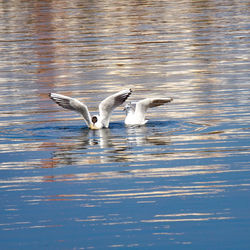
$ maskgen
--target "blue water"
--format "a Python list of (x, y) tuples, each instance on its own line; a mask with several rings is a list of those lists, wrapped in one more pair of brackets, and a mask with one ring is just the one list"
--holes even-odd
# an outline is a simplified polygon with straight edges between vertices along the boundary
[[(250, 239), (250, 175), (249, 152), (250, 148), (249, 65), (249, 9), (247, 1), (203, 1), (197, 2), (183, 1), (120, 2), (34, 1), (0, 3), (0, 23), (3, 28), (0, 32), (0, 98), (1, 102), (0, 123), (0, 200), (0, 249), (210, 249), (249, 249)], [(77, 98), (88, 105), (91, 113), (97, 112), (100, 101), (123, 88), (133, 88), (133, 93), (128, 101), (134, 101), (149, 97), (174, 97), (172, 103), (149, 110), (147, 114), (148, 124), (140, 127), (125, 127), (123, 106), (114, 111), (109, 128), (95, 131), (89, 130), (79, 114), (61, 108), (49, 99), (48, 93), (55, 92)]]

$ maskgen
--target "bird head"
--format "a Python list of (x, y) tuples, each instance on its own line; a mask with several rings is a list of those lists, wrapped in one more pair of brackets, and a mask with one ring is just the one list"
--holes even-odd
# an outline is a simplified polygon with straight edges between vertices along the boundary
[(130, 102), (125, 105), (123, 110), (126, 111), (126, 114), (130, 112), (131, 111), (135, 111), (135, 106), (136, 105), (132, 104), (132, 102)]
[(97, 116), (93, 116), (92, 118), (92, 122), (93, 124), (97, 123), (98, 119), (98, 117)]
[(93, 116), (91, 119), (92, 123), (90, 124), (90, 128), (95, 130), (96, 129), (101, 129), (103, 126), (101, 122), (99, 117), (97, 116)]

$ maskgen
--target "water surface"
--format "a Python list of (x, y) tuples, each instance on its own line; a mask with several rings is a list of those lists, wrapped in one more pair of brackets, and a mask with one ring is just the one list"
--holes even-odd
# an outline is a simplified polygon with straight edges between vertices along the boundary
[[(1, 1), (0, 6), (0, 49), (1, 53), (0, 72), (0, 95), (1, 101), (0, 124), (0, 159), (1, 163), (0, 192), (1, 201), (0, 226), (0, 245), (2, 249), (181, 249), (249, 249), (250, 220), (249, 211), (250, 205), (249, 124), (250, 118), (249, 95), (249, 41), (249, 2), (242, 0), (236, 2), (226, 1), (131, 1), (124, 2), (102, 1)], [(96, 131), (89, 130), (77, 114), (60, 108), (48, 98), (48, 93), (54, 92), (75, 97), (87, 104), (92, 113), (97, 112), (99, 101), (124, 88), (133, 88), (133, 93), (129, 100), (134, 101), (147, 97), (174, 97), (173, 103), (150, 110), (146, 127), (125, 127), (122, 107), (115, 111), (109, 128)]]

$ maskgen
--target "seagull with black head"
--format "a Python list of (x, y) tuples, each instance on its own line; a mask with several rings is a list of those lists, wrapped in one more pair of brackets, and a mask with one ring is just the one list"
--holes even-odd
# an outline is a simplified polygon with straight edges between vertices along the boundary
[(74, 98), (69, 97), (64, 95), (54, 93), (50, 93), (49, 96), (52, 100), (60, 106), (66, 109), (72, 110), (82, 115), (87, 125), (90, 129), (95, 129), (108, 128), (109, 126), (111, 115), (113, 110), (124, 103), (130, 95), (131, 95), (132, 91), (131, 89), (126, 89), (112, 95), (103, 100), (99, 105), (99, 114), (91, 117), (90, 113), (87, 106), (85, 104)]

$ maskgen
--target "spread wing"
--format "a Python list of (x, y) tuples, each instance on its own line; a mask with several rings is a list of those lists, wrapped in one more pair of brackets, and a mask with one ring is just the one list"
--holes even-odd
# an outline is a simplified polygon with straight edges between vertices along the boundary
[(111, 114), (114, 109), (124, 103), (129, 96), (131, 95), (132, 91), (133, 90), (129, 89), (127, 90), (123, 90), (119, 92), (108, 97), (101, 102), (99, 106), (99, 111), (101, 120), (105, 127), (108, 127)]
[(145, 114), (148, 108), (151, 108), (159, 106), (172, 101), (174, 99), (170, 98), (147, 98), (137, 102), (136, 105), (135, 115), (144, 119), (145, 118)]
[(91, 117), (89, 112), (87, 106), (78, 100), (77, 99), (66, 96), (59, 94), (54, 93), (50, 93), (49, 96), (52, 100), (60, 106), (66, 109), (72, 110), (76, 112), (81, 114), (86, 122), (89, 127), (91, 123)]

